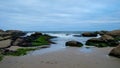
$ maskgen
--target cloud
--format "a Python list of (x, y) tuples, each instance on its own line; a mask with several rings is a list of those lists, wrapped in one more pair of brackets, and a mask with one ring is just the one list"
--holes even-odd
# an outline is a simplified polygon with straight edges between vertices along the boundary
[[(89, 27), (87, 26), (88, 24), (91, 28), (93, 24), (110, 24), (117, 23), (117, 25), (120, 25), (120, 10), (119, 5), (120, 7), (120, 1), (118, 0), (82, 0), (10, 0), (4, 1), (6, 0), (1, 0), (0, 3), (0, 27), (5, 29), (9, 29), (13, 28), (12, 26), (16, 25), (20, 25), (20, 26), (16, 28), (20, 29), (23, 28), (23, 30), (26, 30), (30, 28), (31, 27), (35, 28), (36, 30), (39, 29), (34, 26), (40, 27), (39, 28), (40, 30), (44, 29), (45, 30), (49, 30), (50, 27), (51, 29), (51, 30), (59, 27), (59, 24), (61, 28), (68, 29), (68, 30), (72, 28), (74, 27), (72, 26), (76, 26), (76, 28), (74, 28), (74, 30), (81, 29), (80, 27), (84, 28)], [(115, 25), (113, 26), (119, 29), (119, 27)], [(45, 27), (47, 24), (47, 28)], [(80, 25), (82, 26), (77, 26)], [(58, 27), (53, 27), (56, 26)], [(65, 25), (67, 26), (64, 26)]]

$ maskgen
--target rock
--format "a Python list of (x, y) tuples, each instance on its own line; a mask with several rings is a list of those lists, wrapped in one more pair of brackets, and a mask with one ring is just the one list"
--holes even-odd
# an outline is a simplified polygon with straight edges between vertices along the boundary
[(6, 36), (4, 37), (0, 37), (0, 41), (10, 39), (12, 37), (10, 36)]
[(25, 35), (26, 33), (22, 31), (18, 30), (8, 30), (6, 31), (8, 34), (12, 34), (10, 35), (14, 38), (13, 39), (17, 37)]
[(93, 32), (86, 32), (81, 34), (83, 35), (81, 36), (86, 37), (96, 37), (97, 35), (97, 33)]
[(0, 50), (1, 54), (6, 55), (7, 55), (11, 53), (15, 52), (15, 51), (7, 49), (2, 49)]
[(120, 36), (120, 30), (112, 30), (114, 31), (110, 31), (106, 33), (108, 35), (116, 37), (114, 36)]
[(118, 40), (117, 42), (112, 36), (106, 35), (104, 35), (99, 38), (94, 38), (87, 40), (86, 45), (99, 47), (103, 47), (112, 46), (116, 46), (118, 44)]
[(81, 37), (81, 35), (72, 35), (75, 37)]
[(33, 47), (32, 42), (24, 42), (19, 46), (26, 47), (32, 47), (32, 45)]
[(0, 29), (0, 32), (4, 32), (4, 30)]
[(99, 34), (100, 35), (105, 35), (108, 31), (103, 30), (101, 31), (96, 31), (95, 33)]
[(0, 36), (2, 37), (9, 36), (12, 34), (5, 32), (0, 32)]
[(22, 44), (25, 40), (22, 38), (18, 38), (11, 44), (14, 46), (18, 46), (22, 45)]
[(99, 38), (104, 41), (114, 40), (114, 38), (112, 36), (108, 35), (104, 35)]
[(30, 36), (37, 37), (38, 37), (42, 35), (43, 34), (39, 32), (36, 32)]
[(67, 41), (65, 45), (67, 46), (80, 47), (84, 45), (80, 42), (76, 41), (68, 41), (68, 43)]
[(14, 46), (18, 46), (25, 47), (32, 46), (32, 42), (30, 41), (28, 41), (28, 39), (20, 37), (18, 38), (14, 41), (11, 42), (11, 45)]
[(117, 47), (113, 48), (109, 54), (110, 56), (114, 56), (120, 58), (120, 43)]
[(71, 34), (66, 34), (66, 36), (70, 35)]
[(9, 39), (5, 40), (0, 41), (0, 49), (6, 48), (6, 47), (10, 46), (11, 40)]
[(111, 36), (115, 38), (115, 40), (120, 41), (120, 30), (112, 30), (114, 31), (110, 31), (106, 33), (106, 34)]

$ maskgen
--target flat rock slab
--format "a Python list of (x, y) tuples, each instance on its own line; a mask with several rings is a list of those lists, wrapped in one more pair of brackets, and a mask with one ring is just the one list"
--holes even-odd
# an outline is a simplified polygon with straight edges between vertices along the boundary
[(0, 41), (0, 48), (2, 48), (6, 47), (10, 45), (11, 41), (10, 39), (6, 39), (8, 40), (4, 40)]

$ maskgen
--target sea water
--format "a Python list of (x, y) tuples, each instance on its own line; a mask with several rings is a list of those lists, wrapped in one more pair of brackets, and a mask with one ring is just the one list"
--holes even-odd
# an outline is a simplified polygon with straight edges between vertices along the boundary
[[(34, 51), (27, 55), (33, 54), (32, 55), (44, 54), (45, 53), (56, 51), (61, 49), (66, 48), (65, 44), (67, 41), (71, 41), (72, 40), (81, 42), (84, 46), (80, 48), (83, 48), (79, 50), (83, 51), (86, 52), (86, 51), (90, 51), (91, 50), (84, 47), (86, 47), (85, 43), (88, 39), (92, 38), (96, 38), (94, 37), (83, 37), (81, 36), (77, 37), (73, 35), (81, 35), (82, 32), (42, 32), (43, 34), (47, 34), (52, 36), (56, 36), (58, 38), (54, 38), (50, 40), (54, 42), (57, 44), (51, 44), (49, 48), (46, 48)], [(33, 34), (35, 32), (28, 32), (27, 35)], [(97, 38), (101, 36), (99, 35), (98, 35)]]

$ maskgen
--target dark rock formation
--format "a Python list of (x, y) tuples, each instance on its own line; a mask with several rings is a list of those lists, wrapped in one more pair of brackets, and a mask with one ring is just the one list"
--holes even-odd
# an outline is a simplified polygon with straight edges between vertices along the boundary
[(39, 32), (36, 32), (30, 36), (37, 37), (38, 37), (42, 35), (43, 34)]
[(2, 31), (1, 29), (0, 33), (0, 37), (1, 39), (0, 40), (4, 40), (9, 39), (15, 40), (17, 37), (25, 35), (25, 32), (17, 30), (12, 30)]
[(0, 32), (4, 32), (4, 30), (0, 29)]
[(17, 37), (25, 35), (26, 33), (22, 31), (18, 30), (7, 30), (6, 32), (10, 34), (11, 35), (13, 40), (15, 40)]
[(120, 41), (120, 30), (112, 30), (114, 31), (110, 31), (106, 33), (106, 34), (111, 36), (115, 38), (115, 40)]
[(106, 31), (102, 30), (103, 31), (97, 31), (94, 33), (101, 35), (101, 36), (106, 34), (106, 33), (110, 31)]
[(47, 37), (44, 39), (50, 43), (54, 43), (53, 42), (49, 40), (52, 38), (54, 38), (46, 34), (43, 35), (42, 33), (36, 32), (30, 36), (24, 37), (19, 37), (16, 39), (12, 41), (14, 42), (11, 42), (11, 45), (18, 46), (26, 47), (30, 47), (33, 46), (32, 42), (38, 38), (42, 36), (43, 36)]
[(83, 35), (81, 36), (86, 37), (96, 37), (97, 35), (97, 33), (93, 32), (86, 32), (81, 34)]
[(19, 46), (23, 44), (23, 42), (25, 42), (24, 38), (19, 38), (21, 37), (18, 38), (14, 41), (13, 42), (11, 45), (15, 46)]
[(80, 42), (76, 41), (68, 41), (68, 43), (67, 41), (65, 45), (67, 46), (80, 47), (84, 45)]
[[(15, 41), (14, 39), (11, 43), (11, 46), (17, 46), (26, 47), (30, 46), (28, 47), (32, 46), (32, 40), (35, 40), (29, 36), (30, 37), (18, 37)], [(31, 39), (30, 40), (30, 38), (31, 38)]]
[(118, 36), (120, 36), (120, 30), (112, 30), (114, 31), (110, 31), (105, 34), (115, 37)]
[(81, 35), (72, 35), (75, 37), (81, 37)]
[(99, 38), (94, 38), (87, 40), (86, 45), (92, 46), (101, 47), (112, 46), (116, 46), (118, 44), (118, 40), (117, 42), (112, 36), (106, 35), (104, 35)]
[(114, 56), (120, 58), (120, 43), (117, 47), (113, 48), (109, 54), (110, 56)]

